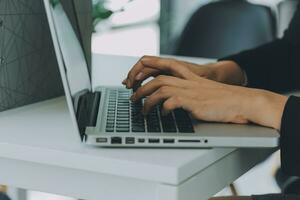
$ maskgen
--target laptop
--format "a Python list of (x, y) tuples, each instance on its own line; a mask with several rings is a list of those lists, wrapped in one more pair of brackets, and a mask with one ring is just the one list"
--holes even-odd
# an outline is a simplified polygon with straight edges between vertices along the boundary
[[(132, 91), (123, 87), (107, 86), (99, 86), (93, 91), (87, 63), (85, 53), (79, 40), (78, 35), (72, 25), (63, 7), (58, 0), (53, 4), (51, 0), (44, 0), (47, 15), (60, 72), (69, 109), (70, 115), (78, 131), (77, 133), (81, 138), (82, 142), (88, 145), (107, 147), (139, 147), (194, 148), (223, 147), (274, 147), (278, 146), (279, 132), (273, 129), (252, 125), (241, 125), (201, 122), (190, 118), (189, 114), (182, 109), (178, 109), (166, 116), (161, 115), (160, 110), (160, 105), (158, 105), (146, 116), (141, 115), (141, 109), (143, 105), (143, 101), (133, 102), (129, 101)], [(91, 3), (88, 0), (83, 2)], [(112, 73), (107, 76), (113, 76)]]

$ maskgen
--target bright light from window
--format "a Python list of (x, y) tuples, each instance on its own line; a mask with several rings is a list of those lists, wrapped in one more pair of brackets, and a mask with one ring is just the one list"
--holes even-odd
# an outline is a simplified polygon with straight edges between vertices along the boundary
[(156, 24), (160, 14), (160, 0), (135, 0), (131, 1), (125, 0), (110, 0), (107, 5), (111, 10), (119, 10), (124, 7), (124, 11), (115, 14), (111, 17), (106, 25), (111, 26), (113, 29), (96, 29), (100, 31), (93, 35), (92, 46), (93, 53), (111, 54), (120, 55), (139, 56), (147, 54), (155, 55), (159, 54), (159, 26)]
[[(158, 0), (134, 0), (126, 5), (125, 3), (124, 12), (120, 12), (113, 15), (111, 19), (111, 23), (115, 26), (117, 26), (135, 23), (139, 23), (145, 21), (153, 21), (158, 20), (160, 13), (160, 1)], [(121, 8), (125, 1), (126, 2), (128, 1), (120, 0), (113, 0), (110, 2), (115, 2), (114, 8), (117, 10)]]

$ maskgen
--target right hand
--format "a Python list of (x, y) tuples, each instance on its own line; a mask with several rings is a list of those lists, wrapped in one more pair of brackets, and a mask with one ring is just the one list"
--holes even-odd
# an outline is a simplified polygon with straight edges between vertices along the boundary
[(171, 74), (167, 71), (159, 70), (157, 69), (161, 68), (156, 66), (161, 66), (172, 65), (177, 67), (175, 68), (187, 68), (194, 73), (201, 77), (224, 83), (234, 85), (243, 85), (245, 81), (244, 73), (239, 66), (235, 62), (231, 61), (224, 61), (213, 63), (201, 65), (187, 62), (169, 58), (163, 58), (152, 56), (143, 56), (133, 67), (128, 74), (127, 78), (122, 82), (128, 88), (132, 88), (142, 82), (146, 79), (150, 77), (155, 77), (159, 75), (170, 75), (181, 78), (179, 74)]
[[(182, 108), (191, 113), (194, 118), (200, 120), (222, 122), (244, 123), (251, 122), (280, 130), (282, 114), (287, 100), (286, 96), (281, 95), (263, 90), (254, 89), (235, 86), (223, 83), (240, 84), (243, 82), (243, 72), (237, 65), (230, 61), (226, 61), (213, 64), (215, 66), (201, 66), (171, 59), (155, 57), (143, 57), (130, 71), (126, 80), (127, 87), (137, 86), (136, 80), (141, 81), (150, 76), (156, 76), (160, 74), (167, 74), (167, 76), (160, 76), (155, 78), (137, 89), (130, 99), (136, 101), (142, 98), (147, 97), (144, 103), (143, 111), (146, 115), (153, 106), (159, 103), (163, 103), (163, 108), (165, 114), (177, 108)], [(143, 72), (141, 78), (136, 74)], [(205, 77), (215, 79), (214, 81), (206, 79)]]

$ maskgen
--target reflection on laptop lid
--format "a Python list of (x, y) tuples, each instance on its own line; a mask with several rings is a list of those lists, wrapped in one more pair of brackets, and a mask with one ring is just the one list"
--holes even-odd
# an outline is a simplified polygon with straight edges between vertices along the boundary
[(62, 4), (58, 3), (51, 8), (52, 19), (54, 24), (54, 29), (57, 36), (58, 43), (63, 60), (64, 64), (64, 71), (66, 75), (68, 86), (70, 90), (72, 97), (81, 92), (86, 90), (91, 91), (91, 84), (88, 71), (88, 67), (87, 63), (85, 59), (85, 55), (83, 50), (72, 25), (65, 12), (62, 6)]
[(92, 5), (90, 1), (88, 0), (62, 0), (61, 3), (70, 21), (79, 41), (80, 41), (82, 47), (84, 52), (89, 72), (91, 75), (91, 38), (93, 29), (92, 22), (92, 15), (91, 17), (92, 9)]

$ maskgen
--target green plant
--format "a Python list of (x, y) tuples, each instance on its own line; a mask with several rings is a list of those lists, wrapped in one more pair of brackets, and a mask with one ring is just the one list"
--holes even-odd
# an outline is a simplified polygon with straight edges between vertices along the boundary
[[(121, 12), (125, 10), (125, 6), (117, 10), (114, 10), (114, 11), (106, 7), (107, 0), (100, 0), (96, 1), (93, 1), (92, 12), (92, 16), (93, 24), (94, 28), (100, 21), (108, 19), (113, 14), (119, 12)], [(50, 0), (51, 5), (54, 7), (61, 2), (59, 1), (61, 0)], [(128, 0), (127, 3), (129, 3), (133, 1), (134, 0)]]
[(107, 0), (99, 0), (93, 3), (92, 18), (93, 16), (93, 22), (94, 28), (100, 21), (105, 20), (109, 18), (115, 13), (122, 12), (124, 11), (127, 4), (134, 1), (135, 0), (128, 0), (120, 9), (116, 10), (112, 10), (110, 9), (106, 6)]
[(61, 0), (50, 0), (50, 2), (52, 5), (52, 7), (54, 7), (61, 2), (59, 1)]
[(92, 15), (93, 21), (93, 25), (95, 26), (101, 21), (109, 18), (114, 12), (111, 10), (105, 7), (105, 2), (103, 1), (101, 1), (93, 5)]

